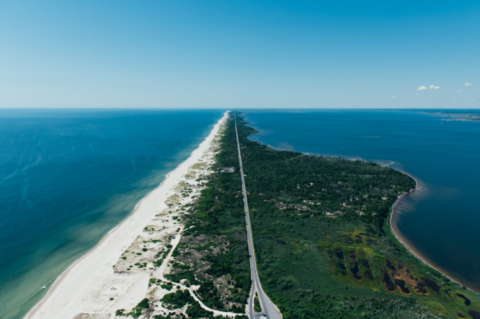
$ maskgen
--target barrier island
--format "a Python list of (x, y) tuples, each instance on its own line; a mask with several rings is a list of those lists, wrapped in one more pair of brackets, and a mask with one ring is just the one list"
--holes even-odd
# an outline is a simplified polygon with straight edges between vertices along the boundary
[(237, 124), (257, 267), (263, 289), (285, 319), (324, 318), (480, 318), (480, 296), (453, 282), (412, 255), (392, 234), (388, 222), (392, 207), (399, 197), (415, 188), (415, 180), (404, 173), (372, 163), (309, 155), (290, 151), (279, 151), (248, 139), (256, 131), (247, 125), (239, 112), (230, 112), (214, 126), (211, 133), (191, 156), (170, 173), (164, 182), (138, 204), (134, 212), (123, 223), (106, 235), (96, 247), (59, 277), (44, 299), (25, 318), (76, 319), (138, 318), (142, 319), (257, 318), (261, 315), (247, 312), (247, 303), (254, 303), (253, 312), (260, 312), (263, 307), (258, 297), (248, 300), (252, 288), (245, 216), (234, 117)]

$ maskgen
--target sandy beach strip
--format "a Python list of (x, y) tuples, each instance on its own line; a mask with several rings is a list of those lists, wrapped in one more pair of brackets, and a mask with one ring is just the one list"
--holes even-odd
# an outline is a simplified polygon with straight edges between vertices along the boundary
[[(45, 296), (25, 317), (29, 319), (34, 318), (62, 319), (79, 318), (91, 318), (80, 314), (99, 314), (91, 317), (102, 319), (113, 318), (116, 309), (124, 308), (131, 309), (148, 293), (149, 281), (153, 273), (143, 268), (129, 273), (125, 272), (114, 274), (115, 267), (126, 252), (140, 236), (152, 236), (145, 232), (146, 227), (156, 220), (159, 225), (167, 232), (172, 229), (180, 229), (172, 216), (168, 214), (162, 219), (157, 217), (161, 212), (169, 209), (166, 201), (175, 193), (174, 188), (182, 182), (192, 166), (197, 163), (204, 161), (221, 126), (229, 115), (227, 111), (222, 118), (216, 123), (208, 136), (191, 154), (187, 159), (170, 172), (162, 183), (139, 202), (132, 213), (119, 225), (102, 238), (100, 242), (86, 254), (80, 258), (59, 276)], [(163, 234), (159, 231), (159, 235), (166, 236), (174, 232)]]
[(414, 189), (407, 193), (405, 193), (398, 197), (391, 209), (390, 217), (389, 221), (390, 229), (392, 233), (395, 237), (409, 252), (423, 263), (442, 274), (444, 276), (453, 282), (465, 287), (471, 291), (475, 293), (480, 294), (480, 293), (464, 285), (447, 274), (446, 270), (442, 270), (439, 266), (434, 266), (432, 262), (428, 262), (425, 257), (420, 254), (415, 248), (412, 244), (409, 244), (408, 240), (400, 231), (397, 226), (397, 221), (400, 215), (402, 214), (395, 211), (399, 203), (407, 196), (414, 192), (418, 191), (424, 187), (419, 181), (418, 179), (404, 171), (400, 171), (413, 179), (414, 179), (416, 184)]

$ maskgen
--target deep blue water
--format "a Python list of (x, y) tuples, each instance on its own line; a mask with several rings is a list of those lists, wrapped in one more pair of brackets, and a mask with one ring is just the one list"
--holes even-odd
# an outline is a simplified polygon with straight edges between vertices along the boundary
[(155, 111), (140, 111), (36, 110), (0, 110), (0, 318), (21, 318), (44, 294), (56, 277), (74, 261), (92, 247), (110, 230), (127, 216), (139, 200), (161, 183), (167, 173), (188, 157), (222, 116), (222, 111), (175, 111), (171, 110)]
[(401, 215), (397, 225), (401, 232), (421, 255), (461, 283), (480, 292), (480, 208), (478, 202), (480, 195), (480, 122), (443, 121), (442, 117), (434, 116), (418, 111), (309, 111), (302, 111), (247, 112), (247, 119), (253, 127), (261, 131), (250, 138), (278, 149), (285, 149), (303, 152), (349, 158), (359, 158), (386, 164), (394, 162), (391, 167), (406, 171), (419, 179), (423, 189), (406, 198), (400, 207)]

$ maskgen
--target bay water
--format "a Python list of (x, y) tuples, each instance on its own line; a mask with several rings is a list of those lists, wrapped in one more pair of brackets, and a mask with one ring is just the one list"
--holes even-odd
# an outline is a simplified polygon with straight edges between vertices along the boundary
[[(400, 202), (398, 208), (399, 216), (395, 225), (407, 242), (424, 259), (449, 276), (475, 291), (480, 292), (480, 207), (478, 203), (480, 196), (480, 122), (462, 121), (446, 121), (444, 116), (433, 116), (430, 110), (338, 110), (290, 110), (270, 111), (246, 111), (246, 120), (259, 132), (249, 138), (277, 149), (291, 150), (313, 154), (371, 161), (407, 172), (418, 179), (420, 188)], [(451, 113), (460, 113), (457, 109)]]
[(0, 319), (21, 319), (42, 297), (57, 277), (71, 264), (90, 249), (106, 234), (130, 214), (137, 203), (164, 180), (167, 173), (183, 162), (204, 139), (224, 113), (219, 110), (36, 110), (7, 110), (0, 111)]

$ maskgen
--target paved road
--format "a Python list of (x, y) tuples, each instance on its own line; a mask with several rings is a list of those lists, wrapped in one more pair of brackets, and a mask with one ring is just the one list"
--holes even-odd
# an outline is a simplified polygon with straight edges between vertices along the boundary
[[(275, 319), (281, 319), (282, 317), (279, 311), (273, 302), (269, 298), (262, 289), (257, 270), (253, 241), (251, 224), (250, 223), (247, 195), (244, 177), (243, 167), (240, 146), (236, 122), (236, 118), (234, 116), (236, 134), (240, 171), (242, 182), (242, 188), (246, 221), (247, 237), (250, 259), (252, 287), (248, 303), (248, 314), (250, 319), (262, 318)], [(257, 291), (262, 309), (262, 313), (255, 313), (253, 309), (254, 298)]]

